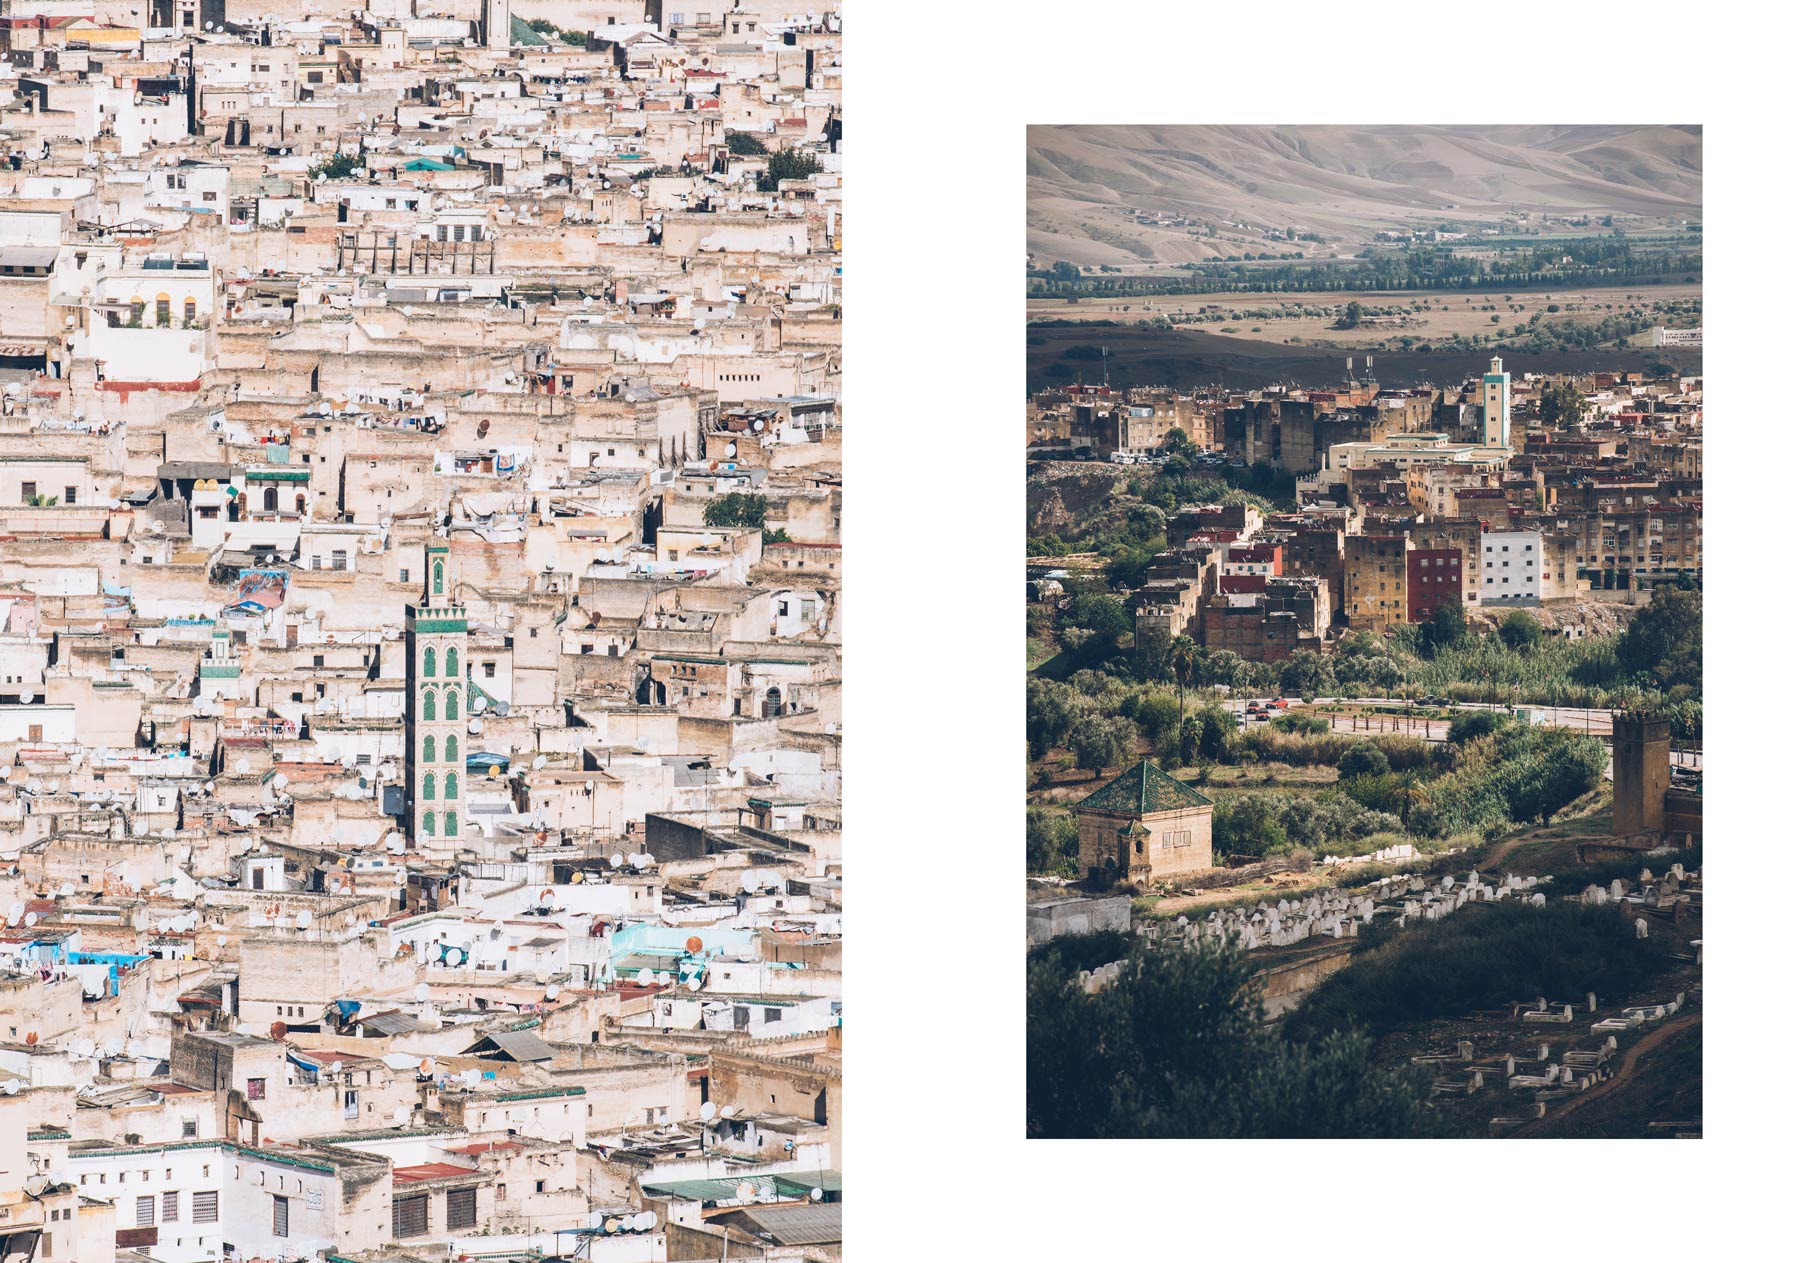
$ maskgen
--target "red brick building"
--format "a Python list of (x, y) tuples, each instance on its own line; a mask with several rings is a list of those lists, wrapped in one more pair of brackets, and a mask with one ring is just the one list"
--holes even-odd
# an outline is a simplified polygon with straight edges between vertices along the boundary
[(1438, 607), (1446, 602), (1461, 604), (1462, 550), (1452, 549), (1413, 549), (1407, 552), (1407, 622), (1420, 623), (1429, 618)]

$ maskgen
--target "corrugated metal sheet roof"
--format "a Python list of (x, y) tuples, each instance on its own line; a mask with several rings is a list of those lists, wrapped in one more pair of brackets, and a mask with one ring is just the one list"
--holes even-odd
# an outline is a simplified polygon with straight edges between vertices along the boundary
[(726, 1222), (766, 1237), (783, 1246), (831, 1244), (842, 1241), (842, 1203), (795, 1205), (743, 1207), (720, 1217), (713, 1222)]
[(554, 1060), (554, 1050), (537, 1035), (529, 1031), (509, 1031), (495, 1033), (485, 1036), (467, 1051), (472, 1052), (489, 1044), (514, 1061), (529, 1062)]

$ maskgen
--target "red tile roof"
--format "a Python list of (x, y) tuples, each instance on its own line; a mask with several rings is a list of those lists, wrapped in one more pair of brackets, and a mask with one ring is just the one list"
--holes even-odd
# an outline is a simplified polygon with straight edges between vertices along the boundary
[(395, 1167), (393, 1171), (393, 1180), (395, 1184), (418, 1182), (458, 1176), (473, 1175), (478, 1173), (469, 1168), (454, 1164), (434, 1162), (403, 1167)]

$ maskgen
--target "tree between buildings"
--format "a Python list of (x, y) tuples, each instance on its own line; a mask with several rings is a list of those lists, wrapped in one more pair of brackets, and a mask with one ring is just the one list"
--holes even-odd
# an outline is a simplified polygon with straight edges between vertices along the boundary
[(763, 528), (768, 506), (766, 496), (754, 493), (733, 492), (709, 501), (703, 512), (703, 520), (706, 525), (715, 527), (730, 526)]
[(360, 154), (352, 154), (339, 151), (309, 168), (309, 176), (314, 179), (345, 179), (364, 168), (364, 161)]
[(806, 179), (822, 170), (822, 164), (811, 154), (793, 149), (782, 149), (770, 155), (766, 170), (759, 178), (758, 187), (761, 192), (777, 192), (781, 181)]

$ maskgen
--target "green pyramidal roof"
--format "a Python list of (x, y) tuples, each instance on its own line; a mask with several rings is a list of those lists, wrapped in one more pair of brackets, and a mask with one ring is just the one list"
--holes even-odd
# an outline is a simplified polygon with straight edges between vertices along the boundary
[(1170, 776), (1146, 759), (1077, 804), (1077, 809), (1128, 815), (1141, 815), (1213, 804), (1210, 798)]

